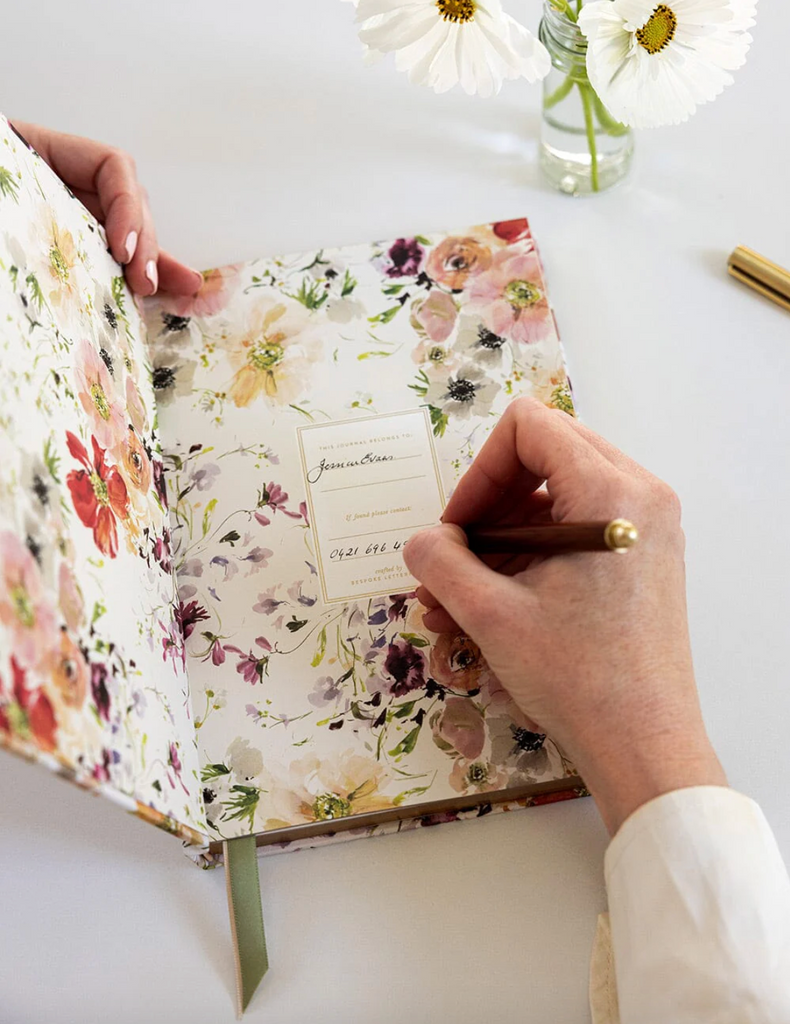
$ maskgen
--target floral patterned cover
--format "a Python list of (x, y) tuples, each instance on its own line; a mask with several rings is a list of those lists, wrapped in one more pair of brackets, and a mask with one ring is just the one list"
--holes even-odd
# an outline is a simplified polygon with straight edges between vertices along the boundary
[(156, 412), (140, 317), (96, 221), (0, 117), (0, 744), (47, 765), (191, 842), (200, 842), (206, 831), (182, 637), (176, 615), (175, 590), (161, 456), (155, 429)]
[[(573, 767), (551, 740), (533, 731), (498, 685), (469, 638), (429, 635), (414, 595), (395, 595), (340, 606), (322, 604), (296, 443), (297, 425), (423, 406), (429, 409), (445, 486), (449, 494), (512, 396), (528, 392), (572, 415), (572, 397), (537, 254), (525, 219), (468, 229), (455, 235), (412, 238), (210, 270), (195, 299), (148, 301), (142, 320), (96, 221), (2, 120), (0, 140), (0, 744), (47, 765), (204, 849), (211, 840), (323, 821), (375, 810), (414, 807), (414, 819), (343, 833), (350, 838), (486, 812), (496, 790), (566, 780), (567, 790), (500, 805), (509, 808), (581, 793)], [(436, 814), (435, 801), (458, 796), (480, 797), (480, 810)]]
[(423, 824), (433, 801), (496, 791), (566, 779), (570, 792), (578, 784), (573, 767), (553, 742), (532, 729), (499, 686), (469, 638), (428, 634), (414, 595), (393, 595), (339, 606), (322, 603), (296, 439), (298, 425), (428, 406), (446, 491), (450, 492), (512, 397), (527, 392), (572, 414), (571, 395), (537, 252), (525, 219), (468, 229), (456, 235), (403, 238), (391, 242), (264, 260), (208, 271), (196, 299), (148, 302), (146, 313), (171, 506), (173, 549), (179, 584), (179, 618), (186, 642), (207, 820), (213, 839), (325, 821), (360, 813), (413, 805)]

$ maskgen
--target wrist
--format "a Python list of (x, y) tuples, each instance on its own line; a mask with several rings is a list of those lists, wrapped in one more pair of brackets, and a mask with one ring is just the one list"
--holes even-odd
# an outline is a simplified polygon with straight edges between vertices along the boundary
[(689, 787), (707, 785), (728, 786), (727, 778), (701, 723), (693, 730), (672, 730), (624, 743), (596, 752), (595, 756), (583, 756), (577, 759), (579, 770), (594, 799), (610, 835), (614, 836), (624, 821), (645, 803), (668, 792)]

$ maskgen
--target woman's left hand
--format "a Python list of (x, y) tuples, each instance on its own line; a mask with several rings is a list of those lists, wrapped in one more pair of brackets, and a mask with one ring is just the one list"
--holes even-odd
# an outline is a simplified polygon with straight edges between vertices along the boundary
[(114, 258), (124, 266), (126, 279), (133, 291), (142, 296), (152, 295), (160, 288), (173, 294), (188, 295), (196, 293), (202, 283), (202, 275), (177, 261), (159, 248), (146, 192), (137, 179), (134, 159), (123, 150), (92, 140), (15, 120), (12, 125), (39, 154), (85, 206), (105, 227), (110, 250)]

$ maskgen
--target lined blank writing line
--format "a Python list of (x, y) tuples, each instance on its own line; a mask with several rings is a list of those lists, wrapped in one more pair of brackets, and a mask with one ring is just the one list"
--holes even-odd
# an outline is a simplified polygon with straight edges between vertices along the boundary
[(366, 486), (382, 486), (393, 483), (425, 478), (427, 474), (419, 474), (421, 475), (410, 476), (403, 478), (397, 478), (388, 480), (374, 481), (325, 489), (319, 493), (328, 493), (350, 489), (355, 489)]
[(349, 539), (354, 539), (383, 533), (396, 532), (406, 530), (412, 530), (417, 531), (437, 524), (433, 523), (422, 524), (414, 526), (409, 525), (398, 527), (382, 527), (381, 529), (362, 533), (357, 533), (335, 538), (329, 538), (329, 542), (332, 543)]

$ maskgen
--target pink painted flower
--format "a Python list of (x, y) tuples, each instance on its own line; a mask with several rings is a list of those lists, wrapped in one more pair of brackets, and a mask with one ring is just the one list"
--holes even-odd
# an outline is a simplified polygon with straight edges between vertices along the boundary
[(422, 330), (433, 344), (443, 344), (451, 334), (455, 325), (458, 311), (453, 297), (443, 291), (435, 290), (424, 300), (414, 305), (411, 316), (412, 323), (418, 331)]
[(526, 344), (536, 343), (551, 335), (553, 328), (553, 318), (546, 296), (540, 263), (536, 254), (504, 249), (494, 256), (491, 267), (472, 281), (469, 291), (470, 298), (466, 311), (479, 313), (487, 327), (497, 335)]
[(213, 316), (221, 312), (237, 289), (239, 282), (239, 265), (230, 265), (222, 268), (214, 268), (202, 272), (203, 281), (196, 295), (183, 297), (168, 297), (166, 308), (166, 312), (182, 318), (195, 316), (204, 317)]
[[(298, 519), (302, 517), (302, 513), (288, 510), (286, 506), (289, 496), (278, 483), (271, 482), (264, 486), (259, 493), (257, 508), (269, 508), (273, 514), (279, 511), (291, 518)], [(271, 519), (261, 512), (255, 512), (255, 519), (263, 526), (269, 525)]]
[(447, 752), (456, 752), (471, 762), (480, 756), (485, 742), (485, 727), (483, 715), (472, 700), (462, 697), (451, 697), (446, 700), (443, 708), (432, 715), (430, 721), (434, 742), (439, 748)]
[(77, 345), (75, 374), (77, 395), (88, 417), (92, 432), (104, 448), (112, 448), (122, 440), (126, 427), (126, 418), (124, 408), (117, 400), (112, 376), (100, 355), (89, 341), (83, 340)]
[(268, 652), (272, 651), (271, 645), (263, 636), (256, 638), (255, 643), (268, 653), (266, 655), (258, 657), (252, 650), (246, 653), (236, 646), (226, 645), (225, 650), (230, 651), (238, 655), (239, 659), (237, 663), (236, 670), (244, 680), (252, 685), (262, 681), (264, 675), (268, 674), (268, 663), (269, 659)]
[(59, 640), (54, 613), (48, 601), (37, 563), (28, 549), (12, 531), (3, 531), (0, 535), (0, 619), (12, 635), (14, 654), (24, 668), (36, 667), (57, 645)]
[(160, 622), (163, 635), (161, 640), (163, 661), (172, 660), (174, 667), (180, 664), (181, 668), (186, 668), (186, 652), (180, 628), (176, 621), (172, 621), (168, 624)]

